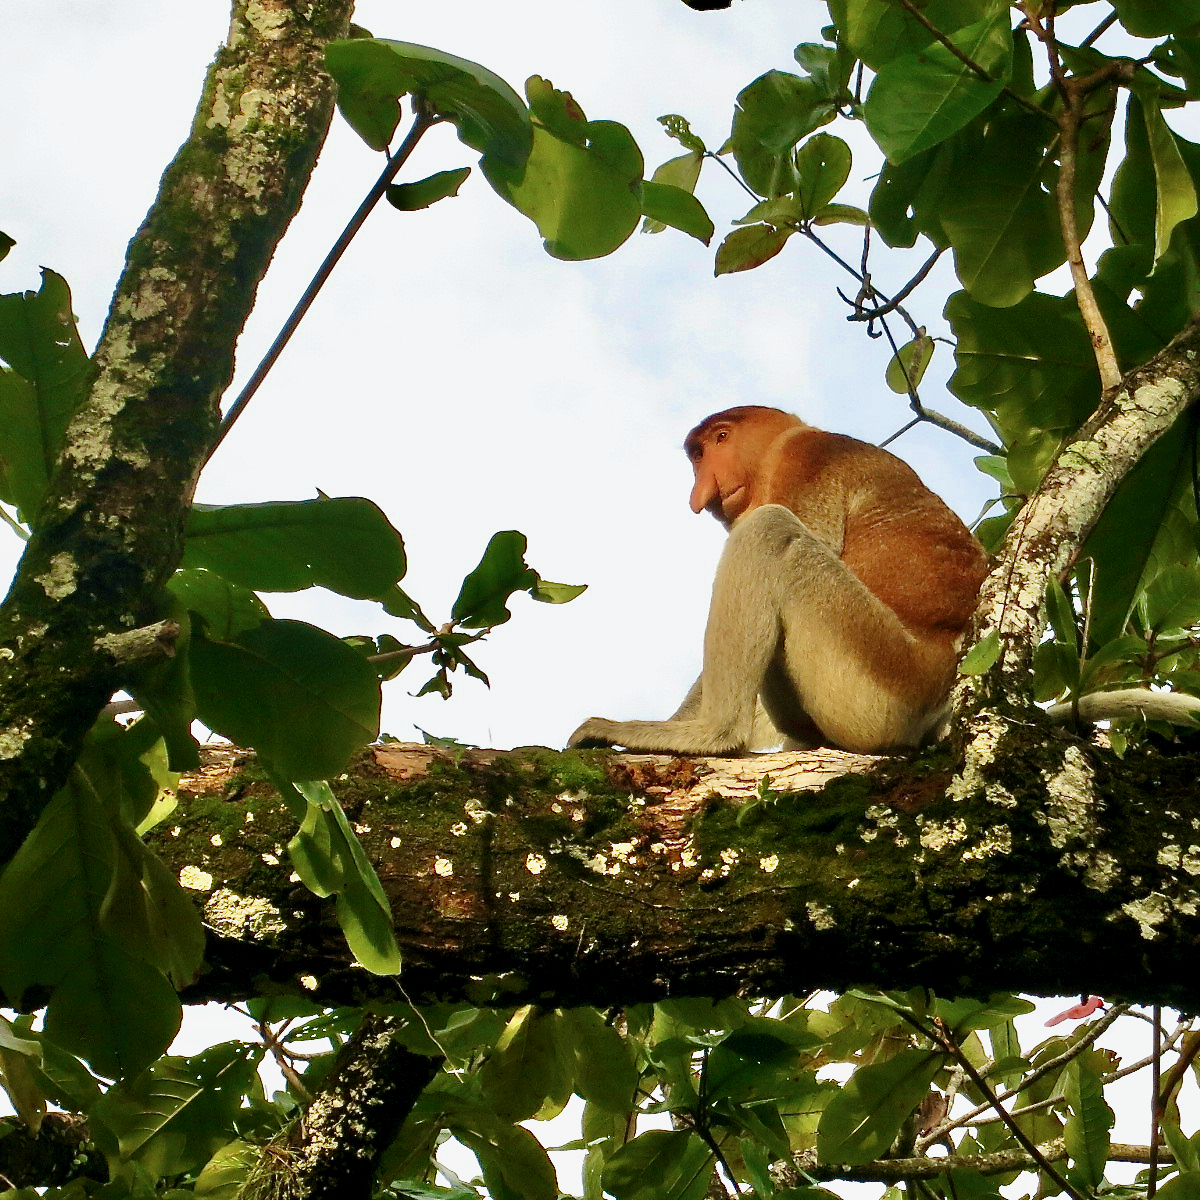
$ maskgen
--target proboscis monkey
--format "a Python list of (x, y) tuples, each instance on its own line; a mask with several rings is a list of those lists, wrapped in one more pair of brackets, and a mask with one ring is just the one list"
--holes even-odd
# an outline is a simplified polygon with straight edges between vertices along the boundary
[(620, 745), (635, 751), (712, 755), (742, 752), (765, 740), (755, 721), (758, 700), (789, 748), (829, 744), (862, 753), (918, 744), (939, 721), (954, 674), (962, 636), (987, 568), (985, 552), (959, 519), (902, 461), (882, 448), (813, 427), (782, 410), (742, 405), (708, 417), (689, 433), (684, 446), (696, 474), (690, 502), (693, 512), (709, 511), (731, 531), (714, 582), (705, 639), (702, 675), (674, 716), (662, 721), (587, 720), (571, 735), (571, 746)]

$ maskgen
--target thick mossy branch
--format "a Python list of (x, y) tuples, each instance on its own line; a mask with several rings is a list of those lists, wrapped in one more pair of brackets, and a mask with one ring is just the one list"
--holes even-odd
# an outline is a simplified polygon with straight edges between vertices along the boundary
[(163, 617), (154, 610), (161, 587), (179, 560), (184, 522), (198, 472), (217, 425), (219, 399), (232, 377), (234, 345), (276, 246), (295, 212), (332, 116), (334, 84), (323, 71), (323, 46), (348, 30), (352, 0), (273, 0), (269, 3), (235, 0), (230, 39), (210, 69), (191, 132), (164, 176), (158, 197), (133, 242), (98, 349), (89, 397), (68, 431), (66, 445), (12, 590), (0, 612), (0, 863), (12, 855), (75, 758), (83, 735), (113, 691), (127, 681), (128, 666), (111, 652), (108, 639)]
[[(422, 747), (379, 747), (334, 784), (388, 891), (405, 960), (402, 988), (412, 1000), (465, 999), (475, 1002), (616, 1005), (675, 995), (781, 994), (870, 983), (893, 988), (923, 985), (948, 996), (1006, 990), (1050, 994), (1084, 993), (1197, 1009), (1200, 990), (1175, 968), (1200, 937), (1200, 810), (1194, 756), (1145, 753), (1120, 762), (1103, 752), (1051, 734), (1070, 770), (1047, 775), (1028, 759), (1011, 759), (988, 797), (952, 798), (952, 773), (940, 758), (877, 760), (868, 774), (841, 775), (816, 791), (787, 790), (786, 773), (814, 760), (836, 774), (836, 752), (730, 760), (529, 751), (449, 753)], [(203, 906), (212, 933), (208, 969), (187, 998), (230, 1000), (271, 986), (304, 990), (332, 1003), (399, 994), (395, 982), (352, 967), (329, 903), (311, 897), (290, 872), (284, 849), (293, 829), (271, 788), (248, 765), (225, 764), (190, 782), (181, 806), (151, 840)]]

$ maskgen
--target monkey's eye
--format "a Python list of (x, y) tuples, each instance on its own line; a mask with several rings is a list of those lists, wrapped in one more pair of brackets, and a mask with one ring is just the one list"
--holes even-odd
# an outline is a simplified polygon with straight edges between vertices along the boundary
[(723, 442), (727, 439), (729, 432), (727, 429), (720, 429), (715, 432), (713, 440), (717, 443)]

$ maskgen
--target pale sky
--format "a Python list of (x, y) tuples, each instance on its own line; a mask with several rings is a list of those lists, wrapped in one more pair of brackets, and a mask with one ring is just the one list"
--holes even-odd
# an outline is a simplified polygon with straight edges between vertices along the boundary
[[(888, 348), (848, 323), (834, 288), (851, 284), (820, 252), (795, 238), (781, 256), (757, 271), (714, 279), (711, 250), (675, 231), (634, 238), (609, 259), (567, 265), (546, 256), (534, 225), (494, 195), (476, 171), (457, 197), (415, 214), (380, 207), (333, 276), (299, 333), (201, 480), (198, 499), (218, 503), (362, 494), (378, 502), (405, 537), (411, 565), (405, 585), (435, 622), (445, 619), (460, 582), (496, 529), (518, 528), (529, 537), (529, 562), (547, 579), (591, 585), (582, 598), (562, 608), (515, 599), (512, 620), (477, 650), (493, 688), (463, 678), (451, 701), (409, 697), (425, 680), (415, 666), (385, 688), (384, 729), (405, 740), (421, 728), (481, 745), (561, 744), (584, 716), (666, 717), (697, 674), (711, 575), (724, 535), (712, 518), (689, 513), (690, 468), (679, 448), (686, 430), (709, 413), (737, 403), (775, 404), (819, 425), (878, 442), (907, 420), (906, 402), (883, 385)], [(67, 276), (88, 347), (97, 337), (124, 252), (195, 109), (203, 72), (227, 26), (226, 1), (50, 0), (2, 7), (6, 57), (0, 102), (20, 119), (7, 123), (0, 226), (19, 243), (0, 268), (3, 291), (36, 287), (41, 264)], [(659, 130), (658, 115), (681, 112), (712, 148), (727, 137), (736, 92), (768, 68), (794, 69), (794, 44), (818, 39), (823, 6), (756, 0), (726, 12), (696, 13), (675, 0), (396, 3), (362, 0), (357, 19), (376, 34), (438, 47), (485, 64), (518, 88), (534, 72), (571, 91), (590, 117), (620, 120), (632, 129), (652, 167), (682, 150)], [(383, 165), (338, 117), (302, 210), (281, 248), (238, 350), (239, 381), (248, 374), (332, 240)], [(933, 430), (910, 433), (894, 446), (969, 521), (992, 491), (965, 444)], [(266, 598), (274, 615), (304, 618), (338, 633), (415, 633), (370, 605), (316, 592)], [(434, 130), (401, 180), (476, 161), (448, 127)], [(722, 235), (750, 204), (711, 163), (699, 190)], [(921, 247), (875, 267), (882, 287), (898, 286), (928, 253)], [(853, 198), (864, 201), (877, 163), (864, 155), (852, 173)], [(845, 226), (828, 234), (843, 256), (858, 261), (860, 232)], [(913, 316), (940, 333), (942, 296), (931, 291)], [(932, 381), (926, 402), (960, 417), (967, 412)], [(0, 528), (0, 574), (8, 576), (20, 546)], [(829, 128), (849, 140), (862, 131), (841, 121)]]

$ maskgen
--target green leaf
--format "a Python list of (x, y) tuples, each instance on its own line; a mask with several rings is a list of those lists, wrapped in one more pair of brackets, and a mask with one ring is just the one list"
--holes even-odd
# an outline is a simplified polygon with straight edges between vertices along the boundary
[(374, 869), (327, 781), (289, 782), (279, 779), (275, 781), (290, 809), (302, 813), (300, 828), (288, 844), (288, 853), (303, 883), (319, 897), (336, 896), (336, 916), (358, 963), (376, 975), (398, 975), (401, 960), (394, 934), (391, 906)]
[(352, 753), (377, 737), (381, 686), (373, 670), (359, 654), (333, 635), (299, 621), (269, 620), (229, 641), (218, 641), (194, 632), (190, 650), (191, 668), (200, 721), (238, 745), (255, 748), (275, 772), (289, 779), (321, 779), (341, 773)]
[(459, 1109), (447, 1115), (446, 1124), (455, 1137), (474, 1152), (479, 1162), (491, 1200), (558, 1200), (557, 1175), (544, 1149), (526, 1128), (500, 1120), (483, 1109)]
[(733, 230), (717, 249), (714, 274), (718, 276), (752, 269), (761, 265), (779, 253), (792, 233), (790, 229), (778, 230), (766, 224), (757, 224)]
[(668, 136), (676, 140), (690, 152), (703, 156), (707, 150), (703, 141), (691, 129), (689, 122), (683, 117), (677, 114), (668, 114), (657, 118)]
[(1137, 0), (1114, 0), (1114, 6), (1126, 30), (1135, 37), (1151, 38), (1169, 34), (1183, 32), (1200, 21), (1200, 0)]
[(708, 246), (715, 230), (713, 223), (701, 203), (690, 192), (676, 186), (647, 180), (643, 185), (641, 207), (646, 219), (644, 227), (647, 232), (655, 232), (667, 226), (673, 227), (694, 237)]
[(17, 244), (13, 238), (0, 230), (0, 260), (4, 259), (12, 248)]
[(852, 156), (850, 148), (842, 139), (826, 133), (820, 133), (808, 139), (795, 154), (795, 167), (797, 179), (795, 194), (804, 216), (812, 218), (829, 205), (845, 183), (852, 167)]
[(381, 599), (407, 570), (403, 540), (378, 507), (366, 499), (354, 497), (320, 497), (314, 500), (223, 506), (195, 505), (189, 517), (183, 566), (209, 569), (234, 583), (258, 591), (294, 591), (317, 585), (356, 599)]
[(527, 543), (525, 536), (517, 531), (502, 531), (493, 535), (477, 567), (465, 578), (452, 610), (453, 620), (467, 628), (490, 628), (510, 620), (507, 602), (516, 591), (527, 591), (536, 600), (549, 603), (566, 603), (580, 594), (587, 585), (568, 585), (544, 581), (524, 560)]
[(526, 1005), (512, 1016), (480, 1072), (479, 1079), (484, 1094), (494, 1111), (504, 1119), (516, 1122), (528, 1119), (538, 1112), (546, 1100), (568, 1094), (570, 1090), (570, 1073), (560, 1045), (558, 1015), (553, 1013), (542, 1013), (534, 1005)]
[(1197, 197), (1194, 182), (1181, 154), (1175, 135), (1165, 122), (1157, 98), (1147, 85), (1134, 81), (1135, 94), (1130, 99), (1128, 120), (1136, 120), (1135, 108), (1140, 107), (1155, 173), (1156, 191), (1154, 259), (1158, 259), (1165, 253), (1176, 225), (1197, 214)]
[(1200, 1172), (1195, 1171), (1180, 1173), (1161, 1186), (1155, 1194), (1162, 1200), (1200, 1200)]
[(439, 172), (419, 181), (388, 185), (385, 196), (391, 205), (401, 211), (414, 211), (424, 209), (445, 198), (456, 196), (462, 184), (469, 176), (471, 168), (466, 167)]
[(1070, 1109), (1064, 1132), (1066, 1147), (1072, 1161), (1072, 1178), (1092, 1193), (1104, 1178), (1109, 1152), (1109, 1133), (1114, 1123), (1114, 1114), (1105, 1101), (1101, 1056), (1094, 1051), (1088, 1051), (1068, 1063), (1066, 1074), (1066, 1099)]
[(1004, 308), (1017, 303), (1033, 290), (1035, 280), (1064, 263), (1066, 252), (1060, 229), (1054, 187), (1055, 126), (1022, 109), (1012, 109), (992, 120), (971, 154), (960, 155), (954, 186), (943, 194), (939, 208), (941, 225), (953, 245), (958, 276), (973, 298), (985, 305)]
[(935, 345), (934, 338), (927, 336), (923, 330), (918, 336), (901, 347), (889, 362), (886, 372), (886, 383), (893, 392), (906, 395), (918, 387), (933, 356)]
[(984, 674), (998, 661), (1000, 654), (999, 632), (994, 629), (972, 647), (960, 662), (958, 669), (960, 674), (970, 676)]
[(641, 1134), (611, 1155), (603, 1171), (602, 1188), (619, 1200), (660, 1200), (692, 1195), (695, 1187), (702, 1183), (701, 1197), (711, 1180), (713, 1161), (709, 1148), (689, 1130), (651, 1130)]
[(574, 1062), (575, 1091), (589, 1103), (617, 1113), (630, 1113), (635, 1105), (639, 1074), (629, 1042), (593, 1008), (565, 1009), (561, 1014), (564, 1032), (570, 1038)]
[(891, 1146), (902, 1125), (925, 1096), (943, 1061), (943, 1055), (915, 1049), (902, 1049), (889, 1060), (858, 1068), (826, 1107), (819, 1122), (817, 1144), (819, 1160), (824, 1163), (862, 1163), (883, 1156)]
[(819, 226), (842, 223), (864, 227), (870, 224), (870, 218), (867, 212), (855, 206), (834, 203), (827, 205), (818, 211), (813, 220), (813, 224)]
[[(161, 953), (158, 936), (150, 946), (138, 940), (142, 923), (129, 924), (130, 847), (118, 834), (121, 824), (104, 806), (79, 769), (69, 784), (50, 801), (34, 830), (0, 877), (0, 985), (11, 1003), (18, 1004), (30, 989), (48, 989), (50, 996), (44, 1028), (45, 1037), (63, 1049), (86, 1059), (99, 1073), (111, 1077), (135, 1074), (163, 1053), (178, 1029), (181, 1010), (172, 985), (149, 959)], [(152, 919), (161, 880), (147, 877), (151, 888), (141, 898), (146, 916)], [(123, 892), (119, 913), (109, 911), (118, 891)]]
[(1093, 410), (1098, 392), (1098, 378), (1090, 340), (1070, 299), (1033, 292), (1018, 305), (999, 310), (978, 304), (965, 291), (951, 295), (944, 310), (957, 338), (956, 369), (949, 383), (950, 390), (966, 403), (993, 413), (1008, 445), (1036, 430), (1074, 430)]
[(235, 1200), (262, 1151), (258, 1145), (239, 1139), (225, 1143), (214, 1153), (196, 1179), (193, 1189), (193, 1195), (208, 1200)]
[(645, 165), (634, 138), (624, 126), (612, 121), (587, 121), (568, 93), (559, 91), (536, 75), (527, 82), (527, 94), (541, 122), (533, 127), (533, 148), (520, 166), (485, 159), (481, 168), (497, 193), (536, 223), (548, 253), (559, 259), (579, 260), (605, 256), (620, 246), (635, 229), (643, 213), (637, 193)]
[(1186, 628), (1200, 623), (1200, 568), (1194, 563), (1168, 565), (1146, 588), (1144, 613), (1148, 627), (1156, 633), (1162, 633), (1175, 628)]
[(793, 192), (798, 184), (791, 150), (807, 135), (832, 120), (836, 108), (813, 79), (779, 71), (769, 71), (755, 80), (738, 94), (730, 142), (740, 172), (751, 189), (761, 196), (773, 197)]
[[(680, 189), (690, 194), (694, 193), (698, 180), (704, 156), (702, 147), (665, 162), (655, 170), (650, 183), (666, 185)], [(663, 231), (667, 226), (666, 220), (656, 220), (648, 216), (643, 224), (643, 232), (654, 233)], [(645, 194), (643, 194), (643, 208), (645, 208)], [(713, 234), (710, 228), (709, 237)]]
[(250, 589), (234, 583), (214, 571), (202, 568), (184, 568), (177, 571), (167, 583), (167, 588), (178, 600), (184, 609), (202, 616), (210, 635), (221, 640), (231, 640), (239, 634), (255, 627), (270, 618), (270, 613), (259, 597)]
[(373, 150), (388, 148), (400, 117), (399, 98), (412, 93), (421, 96), (431, 111), (454, 124), (462, 141), (483, 154), (483, 160), (519, 165), (530, 152), (531, 134), (528, 110), (515, 91), (500, 77), (478, 64), (429, 47), (386, 39), (363, 38), (331, 42), (326, 48), (326, 67), (338, 84), (338, 105), (344, 117)]
[(245, 1096), (253, 1085), (262, 1049), (227, 1041), (191, 1058), (172, 1056), (161, 1058), (149, 1070), (110, 1089), (90, 1112), (90, 1118), (116, 1139), (121, 1161), (137, 1160), (153, 1177), (172, 1176), (198, 1168), (229, 1142)]
[(1005, 0), (931, 0), (919, 9), (924, 22), (887, 0), (832, 0), (830, 11), (836, 25), (839, 42), (853, 55), (860, 58), (876, 72), (894, 59), (922, 51), (934, 43), (934, 36), (929, 27), (950, 34), (1008, 8)]
[(44, 269), (40, 291), (0, 295), (0, 500), (16, 506), (24, 522), (31, 523), (36, 516), (45, 487), (64, 442), (67, 424), (82, 403), (88, 378), (88, 358), (77, 333), (69, 288), (62, 276)]
[(1007, 10), (953, 33), (950, 39), (960, 51), (989, 74), (991, 81), (983, 79), (940, 43), (931, 45), (921, 52), (894, 59), (880, 70), (863, 105), (863, 115), (871, 133), (891, 163), (898, 163), (945, 140), (986, 109), (1001, 91), (1012, 69), (1012, 36)]

